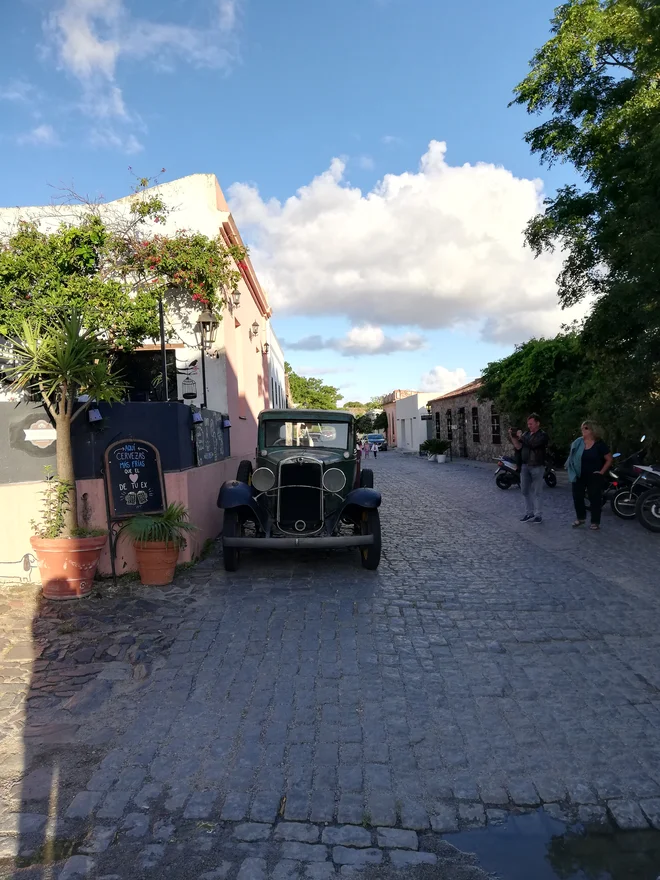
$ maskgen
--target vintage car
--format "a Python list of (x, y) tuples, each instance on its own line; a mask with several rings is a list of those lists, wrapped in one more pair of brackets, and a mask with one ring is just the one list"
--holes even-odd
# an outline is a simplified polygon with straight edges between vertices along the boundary
[(363, 567), (374, 570), (378, 567), (381, 553), (381, 537), (379, 511), (381, 496), (373, 487), (373, 471), (360, 468), (354, 417), (347, 411), (299, 410), (266, 410), (259, 415), (256, 467), (248, 460), (240, 462), (236, 480), (224, 482), (220, 490), (217, 504), (224, 512), (223, 543), (224, 566), (227, 571), (237, 571), (241, 549), (325, 549), (353, 547), (359, 548)]

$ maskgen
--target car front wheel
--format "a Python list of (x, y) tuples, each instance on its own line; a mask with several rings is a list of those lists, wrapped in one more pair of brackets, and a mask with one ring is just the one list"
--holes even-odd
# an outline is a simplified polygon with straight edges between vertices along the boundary
[[(236, 537), (240, 535), (240, 524), (237, 511), (229, 509), (224, 511), (223, 538), (228, 537)], [(234, 547), (227, 547), (223, 542), (223, 559), (225, 571), (230, 572), (237, 572), (239, 565), (239, 550)]]
[(372, 544), (360, 548), (362, 567), (369, 570), (376, 570), (379, 564), (381, 555), (381, 532), (379, 512), (377, 509), (363, 511), (361, 521), (361, 535), (373, 535), (374, 540)]
[(374, 474), (372, 469), (363, 469), (360, 474), (360, 488), (374, 488)]

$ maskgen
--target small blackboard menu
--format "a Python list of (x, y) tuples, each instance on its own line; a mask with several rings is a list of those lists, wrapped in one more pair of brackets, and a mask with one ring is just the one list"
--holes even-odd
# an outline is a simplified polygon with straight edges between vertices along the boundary
[(195, 445), (196, 465), (200, 466), (220, 461), (226, 457), (225, 444), (225, 422), (229, 416), (207, 409), (200, 409), (202, 421), (194, 424), (195, 435)]
[(126, 518), (142, 513), (162, 513), (166, 507), (166, 496), (159, 452), (153, 444), (137, 439), (117, 441), (106, 448), (105, 455), (105, 466), (104, 471), (108, 497), (110, 520)]

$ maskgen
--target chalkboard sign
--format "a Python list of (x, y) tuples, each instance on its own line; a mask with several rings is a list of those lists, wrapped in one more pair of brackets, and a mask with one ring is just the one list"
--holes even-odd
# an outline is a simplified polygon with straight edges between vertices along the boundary
[(195, 443), (196, 465), (200, 466), (220, 461), (227, 457), (225, 442), (225, 429), (224, 424), (229, 416), (207, 409), (200, 409), (202, 421), (194, 424), (195, 437)]
[(117, 441), (106, 448), (105, 455), (105, 465), (104, 472), (108, 498), (109, 516), (111, 520), (126, 518), (142, 513), (162, 513), (166, 507), (166, 496), (159, 452), (153, 444), (137, 439)]

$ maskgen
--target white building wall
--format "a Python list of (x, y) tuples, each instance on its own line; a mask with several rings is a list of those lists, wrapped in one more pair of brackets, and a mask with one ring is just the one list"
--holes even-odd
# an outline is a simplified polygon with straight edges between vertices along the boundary
[(428, 438), (428, 421), (422, 420), (422, 416), (427, 414), (426, 405), (428, 393), (417, 393), (410, 396), (396, 401), (395, 410), (397, 433), (397, 448), (401, 450), (418, 452), (420, 444)]
[(285, 360), (283, 351), (270, 321), (268, 321), (267, 340), (269, 345), (268, 362), (270, 388), (269, 386), (270, 400), (270, 408), (277, 409), (287, 408), (285, 372)]

